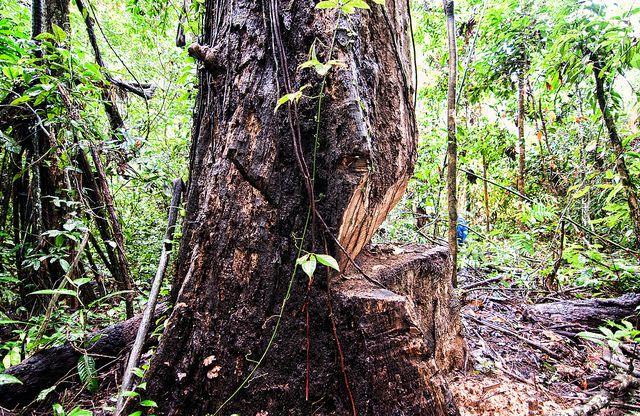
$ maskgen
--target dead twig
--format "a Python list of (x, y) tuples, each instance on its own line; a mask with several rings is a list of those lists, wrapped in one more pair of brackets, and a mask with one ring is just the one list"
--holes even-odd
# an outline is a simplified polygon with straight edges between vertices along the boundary
[(488, 285), (492, 283), (498, 282), (502, 280), (502, 276), (497, 276), (499, 277), (495, 277), (487, 279), (477, 282), (466, 285), (461, 287), (462, 290), (466, 290), (483, 286)]
[(501, 327), (484, 321), (477, 318), (471, 315), (463, 314), (464, 317), (469, 319), (477, 323), (488, 327), (499, 332), (509, 335), (522, 341), (540, 350), (546, 354), (550, 357), (561, 361), (561, 357), (543, 345), (537, 342), (524, 337), (506, 328)]
[(636, 370), (631, 370), (629, 366), (629, 365), (626, 364), (612, 358), (606, 356), (602, 356), (601, 359), (606, 363), (610, 365), (614, 366), (623, 370), (629, 374), (633, 375), (635, 377), (640, 378), (640, 371)]
[(156, 274), (153, 281), (146, 308), (145, 308), (127, 364), (117, 401), (115, 414), (119, 416), (125, 406), (124, 395), (130, 388), (133, 373), (135, 368), (138, 364), (152, 320), (161, 286), (168, 262), (171, 251), (172, 242), (184, 185), (182, 179), (176, 179), (173, 183), (173, 193), (169, 209), (168, 222), (163, 243), (162, 252)]
[(627, 375), (618, 375), (615, 379), (608, 383), (610, 386), (613, 382), (615, 385), (611, 386), (612, 393), (604, 390), (589, 400), (586, 404), (567, 409), (557, 413), (553, 416), (586, 416), (595, 414), (609, 405), (612, 404), (612, 400), (615, 394), (619, 395), (623, 395), (633, 389), (640, 387), (640, 381), (638, 378)]

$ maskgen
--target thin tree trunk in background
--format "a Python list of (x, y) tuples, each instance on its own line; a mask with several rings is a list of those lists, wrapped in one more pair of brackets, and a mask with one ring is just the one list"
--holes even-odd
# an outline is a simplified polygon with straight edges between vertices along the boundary
[(457, 209), (457, 150), (456, 127), (456, 91), (457, 69), (457, 54), (454, 4), (454, 0), (443, 0), (443, 4), (447, 22), (448, 47), (449, 55), (449, 66), (447, 108), (447, 189), (448, 211), (448, 240), (451, 256), (453, 268), (452, 273), (452, 283), (455, 288), (457, 285), (457, 254), (458, 250), (457, 241), (457, 232), (456, 232), (458, 216)]
[[(541, 96), (538, 100), (538, 113), (541, 124), (543, 136), (545, 144), (547, 151), (547, 152), (551, 157), (551, 150), (549, 142), (548, 131), (546, 126), (546, 122), (543, 111), (542, 104), (542, 99)], [(535, 103), (533, 103), (534, 107), (535, 109)]]
[[(11, 162), (12, 158), (11, 157), (13, 153), (6, 149), (2, 153), (2, 163), (0, 169), (0, 229), (5, 229), (5, 227), (8, 215), (11, 195), (11, 184), (16, 173), (15, 168)], [(0, 270), (2, 270), (2, 265), (0, 265)]]
[(517, 188), (520, 193), (524, 195), (525, 193), (525, 146), (524, 123), (525, 99), (525, 72), (523, 68), (518, 71), (518, 103), (517, 120), (518, 138), (519, 150)]
[(602, 76), (602, 64), (598, 59), (593, 62), (593, 72), (595, 80), (596, 94), (598, 104), (602, 114), (605, 126), (608, 132), (611, 149), (615, 157), (615, 164), (617, 173), (620, 177), (627, 194), (627, 201), (629, 208), (633, 227), (636, 238), (636, 245), (640, 245), (640, 205), (635, 185), (632, 180), (624, 158), (624, 149), (616, 127), (614, 119), (607, 105), (605, 88)]
[[(124, 129), (124, 122), (117, 106), (113, 92), (107, 83), (102, 89), (101, 93), (104, 107), (110, 124), (112, 139), (118, 141), (122, 129)], [(82, 0), (75, 0), (76, 7), (84, 18), (86, 30), (89, 40), (93, 50), (96, 62), (107, 74), (108, 79), (110, 79), (98, 45), (95, 33), (93, 18), (90, 11), (85, 8)]]
[(483, 153), (482, 157), (483, 175), (483, 193), (484, 197), (485, 219), (485, 224), (486, 232), (489, 233), (490, 231), (490, 219), (489, 198), (487, 176), (488, 164), (485, 156)]
[[(118, 220), (103, 165), (95, 148), (91, 145), (91, 153), (95, 168), (95, 173), (91, 167), (84, 151), (76, 141), (77, 151), (75, 160), (81, 176), (77, 182), (77, 188), (80, 200), (86, 204), (90, 211), (100, 235), (104, 242), (109, 257), (108, 261), (94, 238), (90, 235), (91, 242), (116, 282), (119, 290), (126, 291), (125, 300), (126, 305), (125, 309), (128, 319), (133, 315), (133, 293), (134, 283), (131, 277), (125, 254), (124, 243), (121, 226)], [(67, 90), (60, 84), (58, 88), (70, 118), (74, 120), (79, 120), (80, 116), (78, 109), (74, 107)], [(115, 249), (108, 242), (114, 242)]]
[[(76, 162), (81, 173), (81, 177), (79, 181), (78, 188), (80, 195), (85, 194), (85, 202), (89, 208), (101, 238), (104, 242), (107, 255), (105, 256), (95, 238), (91, 237), (91, 242), (100, 257), (111, 273), (117, 285), (118, 289), (124, 291), (129, 290), (126, 283), (128, 274), (128, 264), (122, 264), (122, 256), (120, 256), (113, 230), (110, 225), (109, 214), (106, 210), (107, 204), (102, 196), (101, 187), (98, 183), (96, 177), (83, 150), (79, 148), (76, 158)], [(132, 304), (130, 307), (130, 299), (127, 295), (125, 299), (127, 303), (126, 309), (129, 314), (132, 310)], [(114, 241), (116, 247), (114, 248), (107, 242)]]
[(133, 315), (133, 290), (135, 286), (133, 282), (126, 257), (124, 239), (121, 226), (116, 213), (114, 204), (100, 157), (95, 148), (91, 146), (91, 153), (95, 169), (95, 181), (98, 187), (98, 191), (101, 195), (102, 201), (106, 210), (108, 220), (113, 238), (116, 246), (115, 250), (120, 270), (120, 280), (121, 289), (128, 292), (125, 297), (126, 301), (126, 317), (130, 319)]

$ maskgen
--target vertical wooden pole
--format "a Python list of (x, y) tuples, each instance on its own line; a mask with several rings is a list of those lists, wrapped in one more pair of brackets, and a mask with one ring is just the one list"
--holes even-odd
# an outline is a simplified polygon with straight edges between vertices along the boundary
[(454, 4), (454, 0), (443, 0), (443, 4), (447, 22), (447, 26), (449, 57), (449, 66), (447, 109), (447, 189), (448, 211), (448, 240), (451, 254), (452, 266), (452, 283), (455, 288), (457, 285), (457, 254), (458, 250), (456, 229), (458, 216), (457, 211), (457, 150), (456, 127), (456, 93), (457, 71), (457, 54)]

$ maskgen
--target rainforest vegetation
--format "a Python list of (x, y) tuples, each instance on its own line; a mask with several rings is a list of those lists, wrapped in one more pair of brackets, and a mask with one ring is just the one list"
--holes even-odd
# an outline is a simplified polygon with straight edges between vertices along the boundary
[(365, 415), (444, 415), (633, 414), (640, 411), (640, 326), (640, 5), (632, 0), (0, 0), (0, 415)]

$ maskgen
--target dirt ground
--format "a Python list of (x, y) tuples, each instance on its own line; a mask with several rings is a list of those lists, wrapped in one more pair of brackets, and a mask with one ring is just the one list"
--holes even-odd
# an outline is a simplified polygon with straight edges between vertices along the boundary
[[(571, 335), (581, 329), (558, 323), (547, 325), (527, 319), (526, 307), (533, 302), (541, 301), (542, 295), (515, 288), (504, 287), (504, 282), (495, 282), (463, 292), (462, 318), (469, 351), (465, 370), (450, 376), (450, 385), (462, 416), (479, 416), (560, 415), (565, 411), (586, 404), (597, 395), (610, 392), (605, 386), (620, 373), (619, 369), (608, 367), (601, 357), (609, 353), (605, 348)], [(634, 394), (613, 398), (605, 408), (588, 414), (613, 416), (618, 415), (640, 414), (640, 395)], [(461, 282), (461, 287), (481, 278), (472, 274)]]

